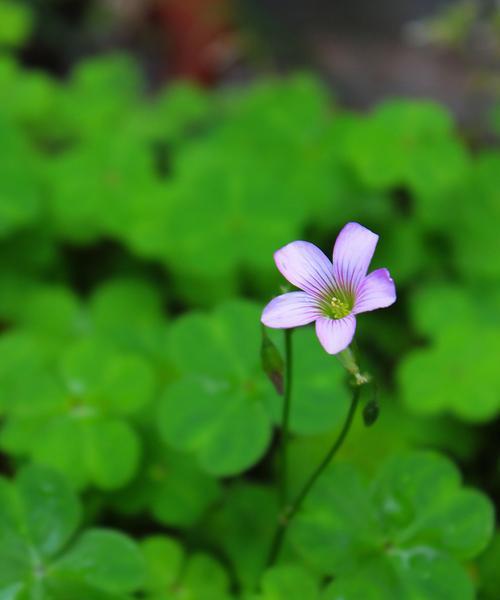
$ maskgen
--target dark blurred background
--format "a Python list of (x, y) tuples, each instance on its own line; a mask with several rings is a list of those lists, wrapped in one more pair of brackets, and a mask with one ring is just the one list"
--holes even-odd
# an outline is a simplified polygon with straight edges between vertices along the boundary
[(22, 53), (27, 64), (46, 68), (57, 74), (65, 75), (74, 62), (86, 56), (117, 48), (132, 51), (142, 62), (153, 90), (173, 76), (189, 78), (210, 86), (251, 79), (256, 73), (312, 68), (329, 83), (337, 98), (346, 106), (365, 108), (388, 96), (408, 96), (435, 99), (447, 105), (472, 137), (487, 138), (487, 114), (499, 90), (500, 40), (500, 9), (496, 0), (382, 0), (376, 3), (369, 0), (346, 1), (257, 0), (25, 0), (37, 13), (35, 32), (30, 44)]

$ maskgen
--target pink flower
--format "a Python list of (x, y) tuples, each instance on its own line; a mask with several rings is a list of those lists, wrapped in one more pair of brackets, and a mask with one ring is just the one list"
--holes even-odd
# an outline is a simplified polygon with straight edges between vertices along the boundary
[(396, 299), (395, 285), (387, 269), (383, 268), (367, 273), (379, 236), (354, 221), (345, 225), (338, 236), (333, 249), (333, 264), (321, 250), (309, 242), (295, 241), (283, 247), (274, 254), (276, 265), (286, 279), (301, 290), (283, 294), (273, 299), (265, 308), (261, 317), (262, 323), (271, 328), (292, 328), (305, 325), (315, 321), (317, 336), (327, 353), (336, 354), (348, 347), (355, 333), (357, 314), (390, 306)]

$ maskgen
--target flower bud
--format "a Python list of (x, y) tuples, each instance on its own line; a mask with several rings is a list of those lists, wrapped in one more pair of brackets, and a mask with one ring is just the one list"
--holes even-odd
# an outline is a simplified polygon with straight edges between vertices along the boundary
[(269, 378), (279, 395), (283, 395), (284, 391), (284, 361), (277, 347), (269, 337), (264, 327), (262, 327), (261, 360), (263, 369)]
[(369, 427), (375, 423), (378, 418), (379, 414), (379, 406), (377, 400), (371, 400), (364, 406), (363, 413), (363, 418), (365, 426)]

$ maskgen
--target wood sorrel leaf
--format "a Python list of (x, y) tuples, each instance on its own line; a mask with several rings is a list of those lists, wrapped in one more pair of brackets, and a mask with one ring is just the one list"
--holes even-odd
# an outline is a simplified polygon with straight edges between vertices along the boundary
[(288, 564), (290, 565), (277, 566), (267, 571), (263, 576), (261, 586), (262, 592), (258, 600), (303, 600), (307, 598), (309, 600), (315, 600), (319, 599), (319, 586), (313, 575), (299, 565)]
[(497, 530), (490, 544), (484, 553), (478, 559), (477, 564), (479, 575), (479, 587), (481, 591), (481, 598), (488, 600), (495, 600), (500, 588), (500, 573), (498, 567), (500, 556), (500, 532)]
[(201, 520), (206, 511), (219, 500), (221, 491), (218, 481), (199, 468), (194, 457), (185, 453), (177, 452), (157, 439), (158, 435), (155, 431), (148, 430), (145, 436), (145, 446), (137, 477), (113, 497), (113, 506), (124, 515), (137, 514), (147, 509), (159, 523), (177, 527), (191, 527)]
[(237, 482), (228, 489), (223, 501), (217, 509), (212, 512), (207, 523), (207, 537), (233, 567), (237, 578), (243, 589), (254, 589), (258, 586), (261, 576), (265, 569), (266, 553), (261, 550), (269, 547), (273, 533), (273, 525), (276, 521), (278, 511), (277, 498), (274, 490), (262, 485), (251, 484), (243, 482)]
[(191, 600), (230, 600), (229, 579), (222, 565), (210, 555), (202, 553), (195, 553), (187, 556), (181, 545), (173, 539), (166, 536), (152, 536), (147, 538), (142, 542), (141, 547), (146, 563), (146, 571), (147, 575), (145, 583), (146, 595), (146, 600), (169, 600), (182, 597)]
[[(277, 395), (262, 371), (260, 363), (260, 307), (249, 302), (235, 301), (222, 304), (211, 314), (194, 313), (179, 319), (170, 329), (168, 347), (172, 363), (179, 373), (177, 380), (167, 385), (159, 409), (159, 428), (166, 442), (178, 449), (195, 453), (203, 469), (218, 476), (235, 474), (250, 467), (261, 457), (269, 442), (273, 422), (278, 423), (280, 418), (282, 398)], [(304, 328), (295, 332), (293, 341), (295, 362), (293, 410), (291, 416), (291, 431), (308, 434), (327, 431), (340, 424), (347, 411), (348, 396), (343, 384), (344, 375), (340, 365), (333, 364), (314, 340), (312, 331)]]
[(32, 15), (28, 8), (11, 0), (3, 0), (0, 6), (0, 46), (19, 46), (24, 42), (31, 30), (32, 22)]
[(336, 576), (328, 598), (354, 599), (364, 584), (363, 579), (369, 577), (373, 588), (385, 595), (372, 593), (373, 598), (408, 599), (420, 596), (430, 600), (443, 598), (443, 591), (451, 585), (461, 599), (471, 599), (473, 587), (460, 562), (472, 558), (484, 548), (491, 536), (493, 527), (493, 509), (487, 498), (479, 492), (462, 487), (459, 473), (452, 463), (440, 455), (428, 452), (414, 452), (394, 456), (381, 468), (370, 487), (349, 465), (336, 465), (319, 480), (292, 527), (292, 541), (297, 550), (323, 573)]
[(35, 169), (36, 161), (29, 147), (23, 138), (17, 134), (8, 121), (0, 114), (0, 137), (2, 141), (2, 159), (0, 163), (0, 239), (5, 236), (37, 220), (40, 214), (41, 206), (41, 189), (40, 182)]
[(166, 441), (178, 449), (194, 452), (204, 470), (217, 475), (230, 475), (238, 473), (254, 464), (263, 454), (270, 440), (271, 424), (266, 408), (269, 397), (275, 394), (261, 370), (259, 357), (260, 339), (259, 306), (244, 302), (233, 302), (221, 307), (211, 315), (193, 314), (180, 319), (170, 328), (169, 347), (172, 361), (180, 373), (180, 378), (166, 387), (160, 406), (159, 415), (160, 430)]
[(61, 476), (45, 468), (31, 466), (22, 470), (14, 482), (0, 478), (0, 597), (11, 597), (14, 592), (21, 597), (31, 598), (36, 597), (42, 600), (66, 600), (70, 597), (79, 600), (113, 600), (113, 593), (121, 594), (135, 591), (141, 585), (143, 576), (143, 563), (137, 547), (126, 535), (110, 530), (88, 530), (74, 538), (80, 523), (81, 507), (78, 498)]
[(412, 306), (415, 321), (420, 331), (430, 339), (431, 345), (426, 348), (419, 348), (406, 355), (399, 368), (398, 377), (404, 403), (415, 413), (429, 415), (449, 411), (466, 421), (478, 422), (488, 420), (500, 410), (500, 399), (496, 391), (500, 383), (500, 376), (496, 358), (500, 350), (500, 327), (497, 310), (498, 294), (483, 292), (481, 296), (481, 308), (479, 312), (474, 295), (460, 288), (449, 286), (429, 286), (416, 293)]
[(80, 488), (92, 483), (105, 489), (114, 489), (123, 485), (134, 475), (139, 460), (140, 442), (136, 432), (126, 418), (135, 413), (149, 400), (153, 387), (153, 375), (149, 365), (137, 355), (121, 353), (102, 339), (87, 338), (70, 344), (65, 350), (58, 365), (36, 361), (27, 377), (16, 379), (9, 402), (8, 417), (0, 435), (1, 446), (16, 454), (29, 455), (37, 462), (51, 466), (65, 474)]
[(481, 154), (472, 166), (464, 183), (457, 191), (453, 198), (453, 210), (449, 212), (451, 219), (448, 223), (450, 227), (450, 231), (456, 263), (464, 275), (471, 281), (497, 281), (500, 274), (500, 268), (496, 250), (498, 246), (498, 230), (496, 226), (500, 217), (500, 201), (498, 181), (498, 176), (500, 165), (500, 152), (492, 150)]

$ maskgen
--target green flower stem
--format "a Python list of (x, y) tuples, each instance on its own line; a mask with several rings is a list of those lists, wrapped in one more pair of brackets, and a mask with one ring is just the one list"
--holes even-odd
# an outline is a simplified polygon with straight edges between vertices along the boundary
[(280, 505), (285, 506), (288, 501), (288, 449), (289, 427), (291, 402), (292, 384), (293, 356), (292, 349), (292, 335), (293, 329), (284, 329), (285, 341), (285, 380), (281, 435), (281, 463), (280, 484), (279, 491)]
[(353, 420), (359, 401), (361, 389), (361, 385), (355, 385), (349, 410), (345, 421), (341, 431), (332, 446), (318, 466), (306, 482), (293, 503), (283, 511), (273, 538), (267, 562), (267, 566), (272, 566), (278, 557), (282, 546), (287, 529), (291, 521), (302, 505), (311, 489), (314, 485), (319, 477), (328, 466), (335, 455), (341, 447), (351, 427)]

